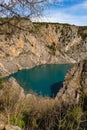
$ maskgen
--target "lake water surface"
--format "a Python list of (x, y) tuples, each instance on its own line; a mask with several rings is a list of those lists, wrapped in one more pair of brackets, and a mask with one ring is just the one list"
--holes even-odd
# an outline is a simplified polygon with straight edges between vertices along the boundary
[(38, 95), (47, 96), (52, 96), (50, 97), (56, 96), (56, 95), (59, 90), (61, 86), (62, 88), (62, 83), (64, 80), (64, 78), (66, 74), (71, 67), (73, 65), (69, 64), (49, 64), (47, 65), (40, 65), (30, 69), (27, 69), (19, 71), (11, 75), (10, 74), (10, 78), (12, 75), (24, 89), (25, 91), (29, 91), (32, 92), (32, 91), (38, 94)]

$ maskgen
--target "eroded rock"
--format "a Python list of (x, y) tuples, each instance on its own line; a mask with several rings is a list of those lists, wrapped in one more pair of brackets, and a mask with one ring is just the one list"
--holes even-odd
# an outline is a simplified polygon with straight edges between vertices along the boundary
[(59, 98), (57, 99), (61, 100), (61, 102), (69, 103), (73, 104), (71, 103), (78, 103), (81, 95), (82, 93), (87, 94), (87, 60), (85, 60), (81, 62), (74, 65), (74, 66), (67, 74), (65, 78), (65, 80), (63, 84), (63, 88), (61, 88), (56, 98)]

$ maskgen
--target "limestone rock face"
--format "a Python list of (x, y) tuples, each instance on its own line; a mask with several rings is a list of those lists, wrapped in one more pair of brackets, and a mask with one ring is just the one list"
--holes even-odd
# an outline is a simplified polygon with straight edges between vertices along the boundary
[(8, 130), (21, 130), (21, 128), (17, 126), (7, 125), (3, 125), (5, 124), (0, 122), (0, 130), (5, 130), (3, 129)]
[(18, 26), (18, 28), (15, 28), (15, 26), (11, 26), (7, 24), (1, 26), (0, 39), (0, 73), (2, 73), (2, 76), (5, 76), (15, 72), (22, 69), (29, 68), (41, 64), (49, 64), (68, 63), (74, 63), (78, 62), (87, 58), (87, 31), (87, 27), (79, 27), (66, 24), (61, 24), (41, 23), (33, 23), (29, 20), (19, 20), (21, 21), (17, 23), (15, 19), (11, 21), (11, 25), (16, 22), (16, 26)]
[(4, 126), (5, 126), (3, 122), (0, 121), (0, 130), (3, 130)]
[(17, 126), (12, 126), (6, 125), (5, 129), (8, 130), (21, 130), (21, 128)]
[(79, 101), (79, 100), (81, 93), (87, 94), (87, 60), (85, 60), (81, 62), (74, 65), (72, 69), (68, 72), (65, 78), (65, 80), (63, 84), (63, 88), (61, 88), (56, 98), (57, 98), (63, 102), (72, 103), (78, 103)]

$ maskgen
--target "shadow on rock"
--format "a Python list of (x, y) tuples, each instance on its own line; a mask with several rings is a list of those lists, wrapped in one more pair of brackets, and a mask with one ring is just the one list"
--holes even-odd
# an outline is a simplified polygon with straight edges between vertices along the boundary
[(52, 99), (54, 96), (55, 98), (57, 94), (61, 87), (62, 89), (63, 85), (63, 81), (61, 81), (56, 83), (55, 82), (52, 86), (51, 84), (51, 95)]

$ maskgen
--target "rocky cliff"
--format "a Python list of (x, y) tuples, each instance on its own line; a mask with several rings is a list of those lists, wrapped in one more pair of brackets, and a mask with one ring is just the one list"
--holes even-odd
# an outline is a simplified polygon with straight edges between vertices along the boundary
[(4, 22), (0, 28), (0, 74), (1, 72), (3, 76), (10, 75), (8, 74), (13, 73), (16, 71), (26, 68), (30, 68), (36, 65), (43, 64), (70, 63), (74, 63), (78, 62), (83, 59), (86, 59), (87, 57), (87, 27), (79, 27), (72, 25), (65, 24), (61, 24), (41, 23), (32, 23), (30, 20), (26, 19), (16, 20), (18, 19), (13, 19), (7, 22)]
[(61, 88), (56, 98), (58, 98), (58, 100), (59, 100), (66, 103), (72, 103), (70, 104), (74, 103), (78, 103), (80, 99), (81, 95), (85, 94), (86, 96), (87, 92), (87, 60), (85, 60), (75, 65), (74, 66), (67, 74), (65, 78), (65, 80), (63, 84), (63, 88)]

